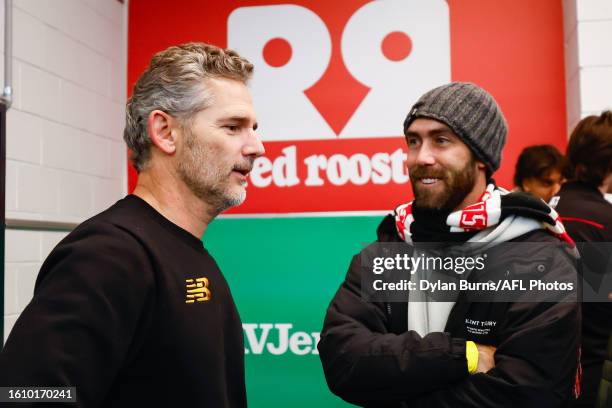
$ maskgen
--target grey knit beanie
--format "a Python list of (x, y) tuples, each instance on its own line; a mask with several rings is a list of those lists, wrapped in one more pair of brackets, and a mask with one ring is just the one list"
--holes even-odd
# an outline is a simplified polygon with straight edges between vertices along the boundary
[(501, 153), (506, 140), (507, 130), (507, 123), (498, 105), (492, 96), (483, 89), (471, 83), (455, 82), (435, 88), (425, 93), (412, 107), (404, 123), (404, 134), (414, 120), (420, 117), (435, 119), (449, 126), (456, 135), (462, 139), (475, 155), (480, 160), (487, 166), (489, 176), (499, 168), (501, 160)]

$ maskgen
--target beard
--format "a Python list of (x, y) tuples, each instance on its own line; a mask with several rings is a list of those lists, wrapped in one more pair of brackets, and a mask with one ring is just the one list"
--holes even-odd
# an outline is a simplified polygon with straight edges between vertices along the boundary
[[(422, 210), (450, 212), (457, 208), (469, 193), (473, 190), (476, 179), (476, 164), (473, 156), (462, 168), (456, 169), (440, 169), (436, 170), (425, 166), (416, 166), (409, 171), (410, 179), (415, 197), (414, 202), (414, 206)], [(442, 185), (442, 191), (432, 191), (433, 189), (419, 185), (418, 181), (423, 178), (437, 178)]]
[(242, 204), (246, 198), (246, 191), (244, 187), (236, 191), (231, 187), (230, 180), (232, 170), (236, 167), (243, 169), (251, 169), (254, 161), (250, 158), (248, 163), (237, 166), (223, 160), (223, 156), (211, 148), (209, 144), (197, 140), (197, 138), (189, 129), (185, 129), (185, 146), (178, 162), (177, 171), (180, 178), (194, 195), (211, 206), (211, 212), (215, 215), (231, 207)]

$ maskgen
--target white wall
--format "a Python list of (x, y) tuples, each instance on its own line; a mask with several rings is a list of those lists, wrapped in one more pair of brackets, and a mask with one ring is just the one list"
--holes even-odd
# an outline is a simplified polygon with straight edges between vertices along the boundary
[[(65, 222), (80, 222), (110, 205), (127, 192), (126, 150), (122, 138), (126, 84), (127, 6), (116, 0), (13, 0), (13, 79), (14, 101), (7, 118), (6, 218), (14, 220), (35, 220)], [(35, 278), (42, 262), (54, 246), (67, 233), (9, 229), (6, 233), (6, 260), (4, 333), (6, 337), (18, 315), (31, 298)], [(0, 75), (3, 84), (4, 38), (1, 34), (2, 61)], [(0, 0), (0, 20), (4, 26), (4, 0)]]
[(567, 104), (568, 108), (568, 135), (580, 119), (591, 114), (600, 114), (602, 110), (612, 109), (612, 0), (563, 0), (564, 16), (566, 63)]

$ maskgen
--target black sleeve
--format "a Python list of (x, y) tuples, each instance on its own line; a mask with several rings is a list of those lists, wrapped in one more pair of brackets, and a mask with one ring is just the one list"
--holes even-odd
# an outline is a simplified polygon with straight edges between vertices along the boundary
[[(95, 227), (83, 225), (58, 245), (44, 263), (39, 274), (33, 299), (17, 320), (0, 356), (0, 386), (76, 386), (78, 406), (83, 407), (97, 406), (103, 402), (108, 391), (123, 365), (129, 360), (136, 345), (135, 334), (147, 319), (154, 293), (153, 271), (144, 248), (131, 235), (112, 225), (97, 223)], [(18, 407), (30, 406), (22, 403)]]
[[(579, 303), (570, 294), (566, 302), (544, 302), (514, 303), (510, 304), (499, 336), (500, 340), (495, 355), (495, 367), (485, 374), (472, 375), (447, 387), (422, 396), (405, 405), (411, 407), (527, 407), (566, 407), (573, 397), (580, 339), (580, 312)], [(555, 277), (546, 280), (576, 281), (576, 271), (573, 264), (563, 255), (554, 257), (551, 272)]]
[(495, 356), (495, 368), (484, 374), (473, 375), (446, 388), (425, 395), (406, 405), (412, 407), (562, 407), (569, 403), (577, 364), (578, 328), (579, 315), (575, 305), (560, 303), (555, 305), (529, 303), (531, 304), (515, 304), (512, 319), (523, 320), (512, 328), (514, 332), (498, 346)]
[(328, 308), (318, 347), (326, 379), (331, 390), (346, 401), (361, 405), (397, 404), (423, 393), (431, 392), (468, 376), (464, 339), (451, 338), (448, 333), (432, 333), (422, 338), (412, 330), (399, 335), (390, 332), (383, 304), (369, 302), (360, 296), (361, 274), (360, 258), (358, 254), (353, 259), (346, 277)]

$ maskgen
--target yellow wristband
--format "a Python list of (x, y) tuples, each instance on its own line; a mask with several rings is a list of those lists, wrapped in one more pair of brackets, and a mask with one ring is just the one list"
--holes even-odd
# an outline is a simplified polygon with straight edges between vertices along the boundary
[(479, 355), (478, 350), (476, 344), (472, 341), (466, 341), (466, 356), (468, 368), (468, 373), (472, 374), (476, 373), (478, 362)]

